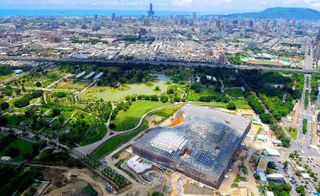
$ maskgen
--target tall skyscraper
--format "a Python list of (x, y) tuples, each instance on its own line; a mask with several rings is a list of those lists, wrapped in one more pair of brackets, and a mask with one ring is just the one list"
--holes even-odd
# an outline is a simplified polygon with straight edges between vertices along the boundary
[(148, 14), (149, 17), (153, 17), (154, 15), (153, 4), (151, 3), (150, 2)]

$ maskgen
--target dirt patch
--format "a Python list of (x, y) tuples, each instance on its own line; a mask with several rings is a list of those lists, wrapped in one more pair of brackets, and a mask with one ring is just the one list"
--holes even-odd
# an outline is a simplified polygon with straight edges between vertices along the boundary
[(294, 112), (292, 114), (292, 125), (293, 127), (297, 127), (299, 118), (300, 106), (300, 100), (295, 104), (294, 108)]
[(51, 184), (47, 190), (45, 191), (47, 196), (66, 195), (72, 195), (76, 196), (87, 195), (85, 189), (90, 184), (96, 192), (100, 195), (110, 195), (106, 191), (104, 187), (104, 181), (100, 178), (94, 175), (90, 170), (86, 169), (72, 169), (67, 171), (60, 171), (50, 170), (44, 174), (46, 180), (51, 181)]
[(162, 121), (164, 119), (160, 116), (156, 115), (153, 115), (149, 116), (145, 119), (152, 124), (156, 124)]

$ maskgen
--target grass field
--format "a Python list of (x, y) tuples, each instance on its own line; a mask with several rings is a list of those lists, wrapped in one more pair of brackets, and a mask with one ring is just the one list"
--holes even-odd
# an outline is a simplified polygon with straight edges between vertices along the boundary
[[(20, 152), (19, 156), (13, 158), (14, 161), (23, 161), (26, 155), (32, 151), (32, 149), (33, 143), (29, 141), (21, 139), (16, 139), (16, 140), (9, 144), (6, 148), (15, 147), (13, 148), (17, 148), (21, 151)], [(0, 138), (5, 136), (1, 135), (0, 134)], [(0, 153), (1, 154), (3, 154), (3, 152)]]
[(15, 76), (13, 75), (15, 74), (10, 74), (8, 75), (0, 75), (0, 81), (2, 81)]
[(290, 134), (290, 135), (292, 139), (296, 140), (297, 138), (298, 131), (297, 128), (288, 127), (284, 129)]
[(304, 108), (307, 109), (309, 104), (309, 101), (310, 93), (306, 92), (305, 95), (304, 104)]
[(306, 134), (308, 131), (307, 125), (308, 121), (307, 119), (303, 119), (303, 134)]
[(165, 119), (169, 118), (175, 111), (179, 110), (182, 106), (183, 105), (177, 105), (172, 107), (171, 107), (160, 110), (153, 113), (153, 115), (156, 115), (161, 117)]
[(225, 89), (225, 93), (232, 97), (239, 98), (239, 97), (243, 97), (243, 93), (241, 89), (239, 88), (228, 88), (230, 89)]
[(41, 83), (40, 87), (45, 87), (57, 80), (64, 76), (67, 73), (65, 73), (61, 71), (57, 68), (55, 68), (50, 70), (45, 74), (34, 71), (31, 72), (31, 73), (20, 78), (15, 82), (11, 82), (14, 83), (15, 83), (19, 85), (24, 84), (25, 87), (36, 87), (36, 83), (39, 82)]
[(91, 153), (92, 157), (96, 159), (99, 159), (115, 150), (116, 149), (121, 145), (125, 143), (147, 128), (148, 128), (148, 122), (145, 120), (139, 128), (131, 132), (118, 135), (110, 139), (97, 148), (95, 151)]
[[(83, 93), (81, 94), (81, 98), (85, 99), (86, 100), (93, 100), (98, 99), (98, 100), (102, 99), (106, 101), (116, 101), (123, 100), (126, 96), (130, 96), (135, 94), (140, 95), (153, 95), (157, 94), (158, 95), (167, 91), (167, 86), (165, 82), (163, 81), (158, 81), (154, 83), (142, 84), (131, 84), (120, 88), (104, 87), (92, 87), (88, 89)], [(161, 87), (160, 88), (159, 92), (154, 90), (156, 86), (157, 86)]]
[(199, 93), (197, 93), (192, 90), (189, 91), (187, 98), (187, 100), (192, 101), (199, 101), (199, 99), (201, 96), (205, 96), (214, 95), (215, 93), (214, 89), (206, 87), (202, 87)]
[(59, 82), (55, 88), (55, 89), (59, 89), (74, 90), (81, 90), (85, 88), (85, 87), (89, 85), (89, 83), (84, 81), (77, 81), (77, 82), (70, 80), (66, 80), (68, 81), (63, 81)]
[[(226, 110), (228, 103), (214, 102), (197, 102), (194, 104), (202, 106), (214, 107), (221, 108), (225, 108)], [(232, 100), (231, 102), (235, 103), (237, 109), (251, 109), (251, 108), (246, 102), (239, 100)]]
[(124, 131), (133, 128), (137, 125), (140, 120), (140, 119), (144, 114), (153, 109), (158, 108), (162, 106), (168, 105), (169, 103), (156, 102), (141, 100), (133, 102), (129, 109), (126, 111), (120, 111), (115, 119), (110, 122), (116, 125), (115, 131)]

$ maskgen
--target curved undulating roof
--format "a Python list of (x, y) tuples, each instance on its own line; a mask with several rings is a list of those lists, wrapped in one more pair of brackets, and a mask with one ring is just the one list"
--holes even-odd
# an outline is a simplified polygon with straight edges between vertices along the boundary
[[(167, 126), (155, 128), (138, 140), (134, 145), (150, 150), (162, 156), (173, 160), (180, 164), (191, 167), (201, 172), (215, 176), (221, 175), (223, 171), (228, 164), (230, 159), (241, 143), (247, 129), (250, 124), (251, 120), (238, 116), (226, 113), (219, 110), (190, 104), (187, 104), (180, 109), (178, 116), (183, 114), (184, 118), (184, 122), (174, 127)], [(188, 156), (182, 156), (187, 148)]]

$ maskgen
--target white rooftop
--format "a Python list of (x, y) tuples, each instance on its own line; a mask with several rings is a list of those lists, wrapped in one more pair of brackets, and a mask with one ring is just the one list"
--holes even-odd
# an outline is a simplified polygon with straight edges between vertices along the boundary
[(274, 174), (269, 174), (266, 176), (268, 180), (269, 179), (275, 180), (284, 179), (284, 176), (282, 174), (278, 173), (272, 173)]
[(142, 173), (147, 170), (152, 168), (152, 165), (144, 161), (138, 156), (136, 155), (134, 156), (127, 161), (127, 166), (131, 169), (136, 173)]
[(266, 196), (274, 196), (274, 193), (271, 191), (266, 191)]
[(186, 145), (187, 141), (183, 136), (171, 131), (167, 131), (165, 132), (161, 132), (155, 137), (150, 142), (153, 147), (166, 151), (170, 153), (180, 150)]
[(267, 153), (268, 156), (280, 156), (280, 154), (278, 150), (269, 148), (267, 148), (263, 150)]
[(310, 179), (310, 177), (308, 173), (302, 173), (301, 175), (303, 179)]

